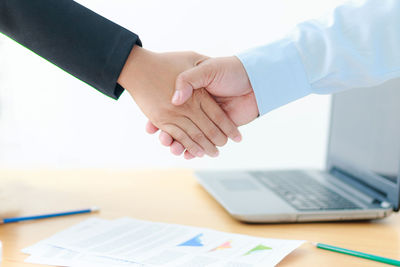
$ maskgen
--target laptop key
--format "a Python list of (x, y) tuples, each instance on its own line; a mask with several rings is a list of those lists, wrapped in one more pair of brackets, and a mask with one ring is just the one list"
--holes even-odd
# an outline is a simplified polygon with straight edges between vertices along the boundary
[(273, 191), (298, 210), (322, 210), (345, 209), (360, 209), (359, 206), (316, 181), (302, 172), (287, 172), (283, 173), (263, 172), (252, 172), (253, 176), (265, 186)]

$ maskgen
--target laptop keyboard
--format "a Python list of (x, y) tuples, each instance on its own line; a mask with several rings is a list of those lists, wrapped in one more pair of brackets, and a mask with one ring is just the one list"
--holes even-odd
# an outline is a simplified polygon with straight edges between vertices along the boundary
[(349, 200), (343, 197), (302, 172), (298, 171), (278, 172), (251, 172), (252, 175), (265, 186), (273, 191), (298, 210), (321, 210), (344, 209), (360, 209), (360, 207)]

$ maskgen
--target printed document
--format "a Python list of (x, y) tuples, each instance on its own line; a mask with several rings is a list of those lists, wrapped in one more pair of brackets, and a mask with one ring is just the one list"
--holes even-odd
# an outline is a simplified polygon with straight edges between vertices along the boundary
[(92, 218), (58, 233), (51, 237), (23, 250), (24, 253), (31, 254), (25, 262), (63, 266), (169, 266), (184, 267), (188, 266), (199, 267), (205, 266), (210, 267), (239, 267), (262, 266), (274, 266), (278, 263), (287, 255), (303, 243), (303, 241), (295, 240), (271, 239), (223, 232), (205, 228), (145, 221), (128, 218), (124, 218), (113, 220), (107, 220)]

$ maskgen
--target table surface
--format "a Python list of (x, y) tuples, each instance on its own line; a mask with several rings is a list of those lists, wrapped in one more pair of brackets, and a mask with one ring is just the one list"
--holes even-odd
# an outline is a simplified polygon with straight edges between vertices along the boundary
[[(2, 170), (0, 174), (0, 217), (20, 216), (72, 209), (78, 209), (95, 205), (101, 207), (101, 212), (97, 214), (78, 215), (19, 223), (0, 225), (0, 239), (3, 243), (3, 267), (36, 266), (22, 262), (28, 256), (20, 252), (20, 250), (72, 225), (94, 216), (111, 219), (127, 216), (138, 219), (211, 228), (222, 231), (272, 238), (298, 239), (325, 243), (396, 259), (400, 259), (400, 216), (396, 213), (382, 220), (354, 222), (323, 223), (273, 224), (247, 224), (236, 221), (197, 183), (193, 176), (193, 172), (189, 170), (121, 171), (97, 170), (39, 171), (12, 171)], [(310, 243), (305, 243), (282, 261), (278, 266), (387, 266), (379, 263), (314, 248)]]

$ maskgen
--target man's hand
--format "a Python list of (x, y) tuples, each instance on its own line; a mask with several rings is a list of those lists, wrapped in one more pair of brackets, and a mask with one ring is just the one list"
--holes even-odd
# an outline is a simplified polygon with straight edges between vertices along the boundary
[[(172, 103), (176, 105), (180, 105), (186, 102), (191, 97), (194, 90), (204, 88), (210, 93), (221, 107), (237, 126), (243, 125), (248, 123), (255, 119), (259, 114), (254, 93), (245, 69), (240, 61), (237, 57), (230, 57), (205, 59), (201, 61), (194, 67), (179, 74), (176, 80), (176, 90), (172, 99)], [(179, 155), (185, 150), (185, 146), (174, 140), (173, 137), (161, 130), (160, 136), (160, 140), (163, 145), (170, 146), (173, 154)], [(159, 130), (156, 126), (149, 122), (146, 127), (147, 132), (154, 133)], [(185, 154), (185, 158), (189, 159), (196, 156), (186, 149)]]
[(223, 146), (227, 141), (227, 136), (233, 139), (240, 138), (240, 134), (236, 126), (222, 110), (211, 96), (204, 90), (197, 90), (189, 101), (179, 106), (175, 106), (169, 102), (174, 92), (175, 82), (177, 75), (194, 66), (206, 57), (192, 52), (170, 53), (153, 53), (135, 45), (130, 54), (117, 82), (128, 91), (146, 116), (147, 116), (154, 126), (160, 129), (183, 145), (191, 154), (200, 157), (205, 153), (211, 156), (218, 156), (218, 150), (215, 146)]

